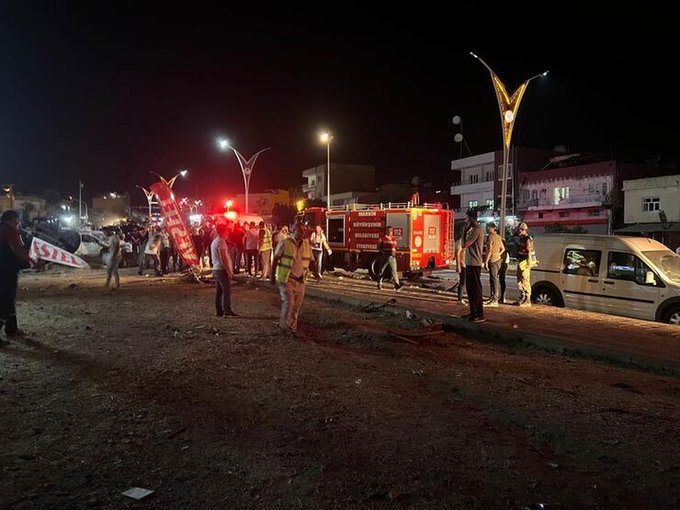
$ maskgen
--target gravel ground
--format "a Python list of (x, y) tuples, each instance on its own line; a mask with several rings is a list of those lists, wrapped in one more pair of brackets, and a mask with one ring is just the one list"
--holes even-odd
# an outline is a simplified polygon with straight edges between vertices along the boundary
[[(214, 318), (212, 287), (175, 278), (142, 278), (127, 272), (119, 292), (104, 291), (102, 270), (21, 275), (19, 316), (29, 336), (0, 349), (0, 426), (2, 433), (0, 508), (421, 508), (521, 508), (542, 502), (546, 508), (680, 508), (680, 380), (581, 359), (573, 359), (523, 347), (473, 342), (446, 331), (424, 336), (419, 323), (389, 314), (369, 313), (311, 298), (305, 301), (298, 338), (277, 333), (278, 296), (272, 287), (239, 278), (232, 293), (239, 318)], [(139, 502), (120, 494), (133, 486), (155, 491)]]

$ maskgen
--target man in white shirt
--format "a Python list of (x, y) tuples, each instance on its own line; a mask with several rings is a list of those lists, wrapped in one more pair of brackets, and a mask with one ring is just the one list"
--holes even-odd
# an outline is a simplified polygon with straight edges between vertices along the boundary
[(216, 235), (210, 246), (211, 255), (213, 263), (213, 276), (216, 283), (215, 308), (217, 317), (230, 316), (239, 316), (232, 310), (231, 303), (231, 287), (230, 283), (233, 276), (233, 271), (231, 258), (229, 255), (226, 239), (228, 235), (228, 227), (224, 224), (219, 224), (216, 228)]

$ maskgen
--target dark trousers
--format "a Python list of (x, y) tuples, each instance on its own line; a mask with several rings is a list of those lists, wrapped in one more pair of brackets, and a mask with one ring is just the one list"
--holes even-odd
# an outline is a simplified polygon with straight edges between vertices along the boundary
[(246, 250), (246, 268), (249, 275), (253, 274), (251, 271), (251, 267), (254, 263), (254, 273), (256, 274), (259, 269), (259, 260), (258, 253), (259, 253), (257, 249), (252, 250), (248, 249), (250, 250)]
[(458, 295), (458, 301), (461, 301), (463, 298), (463, 293), (464, 289), (466, 286), (466, 269), (462, 267), (462, 271), (459, 274), (459, 283), (457, 291)]
[(499, 301), (499, 275), (501, 262), (500, 261), (493, 262), (489, 262), (488, 266), (489, 268), (490, 297), (490, 300), (497, 302)]
[(10, 334), (15, 333), (18, 329), (16, 314), (16, 298), (18, 282), (18, 273), (14, 272), (0, 273), (0, 330), (4, 325), (6, 333)]
[(506, 278), (505, 280), (508, 264), (502, 261), (499, 268), (498, 277), (500, 285), (500, 291), (499, 302), (503, 304), (505, 300), (506, 286)]
[(220, 316), (232, 312), (231, 305), (231, 288), (229, 276), (226, 270), (213, 270), (213, 275), (216, 285), (215, 306), (217, 315)]
[(168, 271), (168, 264), (170, 257), (170, 249), (168, 248), (162, 248), (160, 252), (161, 270), (161, 274), (166, 274)]
[(468, 297), (470, 312), (473, 318), (484, 318), (483, 303), (483, 292), (481, 280), (481, 266), (472, 266), (468, 265), (466, 268), (466, 286)]

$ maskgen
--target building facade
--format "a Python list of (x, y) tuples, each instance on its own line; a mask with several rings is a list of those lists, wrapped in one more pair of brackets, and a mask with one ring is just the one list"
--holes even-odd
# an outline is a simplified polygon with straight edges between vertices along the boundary
[[(331, 198), (337, 194), (344, 194), (348, 192), (369, 192), (375, 190), (375, 167), (371, 165), (347, 164), (337, 164), (331, 162)], [(327, 167), (325, 164), (302, 171), (302, 176), (305, 181), (302, 186), (303, 192), (308, 199), (315, 199), (326, 200), (327, 186)]]
[(623, 223), (623, 203), (621, 189), (623, 180), (628, 177), (646, 175), (650, 170), (649, 166), (624, 163), (594, 155), (582, 154), (571, 154), (552, 157), (547, 165), (543, 170), (532, 172), (519, 173), (517, 212), (534, 232), (544, 232), (547, 228), (583, 229), (589, 233), (608, 234)]
[(626, 226), (617, 230), (617, 234), (628, 235), (644, 235), (652, 238), (664, 244), (675, 251), (680, 245), (680, 175), (669, 175), (623, 181), (624, 203), (624, 221)]
[(489, 210), (494, 210), (496, 205), (495, 196), (496, 164), (496, 151), (481, 154), (451, 161), (451, 169), (453, 173), (453, 181), (450, 192), (451, 196), (459, 202), (460, 206), (455, 212), (457, 220), (463, 219), (466, 211), (471, 208), (486, 206)]
[[(249, 193), (249, 209), (250, 213), (266, 217), (271, 216), (275, 204), (287, 205), (293, 205), (291, 201), (291, 196), (288, 190), (278, 189), (266, 190), (262, 193)], [(245, 194), (238, 194), (235, 199), (234, 208), (242, 210), (245, 203)]]

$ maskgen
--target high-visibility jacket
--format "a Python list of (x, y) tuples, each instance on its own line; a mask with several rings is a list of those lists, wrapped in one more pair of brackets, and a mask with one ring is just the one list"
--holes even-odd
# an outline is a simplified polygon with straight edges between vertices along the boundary
[(270, 229), (265, 226), (263, 230), (265, 232), (264, 233), (261, 246), (260, 245), (259, 251), (263, 251), (272, 250), (272, 234)]
[(276, 279), (277, 283), (287, 283), (291, 275), (293, 266), (303, 274), (293, 274), (294, 277), (301, 278), (303, 283), (305, 282), (312, 257), (311, 247), (308, 240), (304, 239), (299, 248), (293, 238), (287, 238), (281, 241), (284, 245), (284, 249), (276, 269)]

